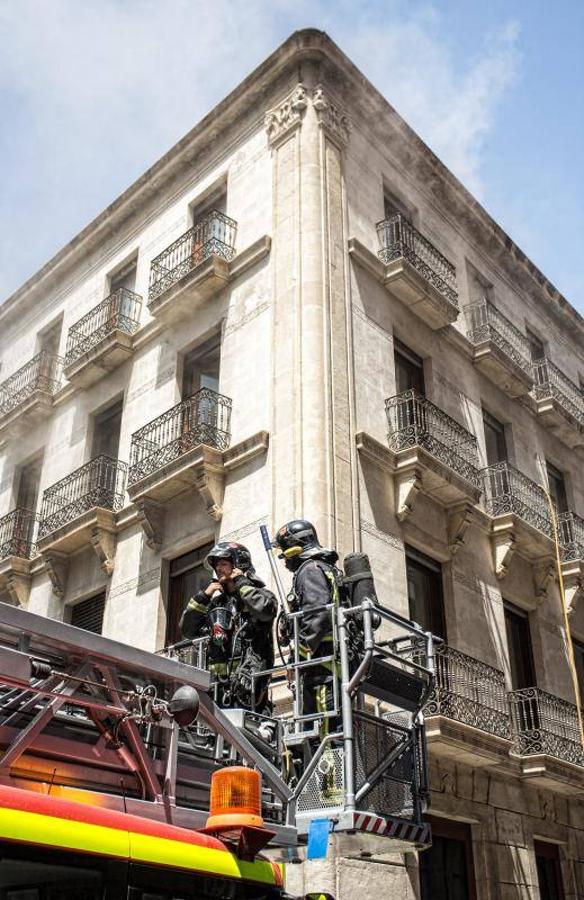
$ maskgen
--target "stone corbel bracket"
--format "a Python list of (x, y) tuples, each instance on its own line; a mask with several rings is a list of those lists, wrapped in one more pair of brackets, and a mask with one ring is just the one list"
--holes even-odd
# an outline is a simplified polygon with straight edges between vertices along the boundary
[(96, 509), (96, 520), (91, 529), (90, 536), (90, 540), (98, 558), (102, 569), (109, 577), (113, 573), (116, 544), (116, 535), (115, 514), (107, 510)]
[(30, 572), (31, 566), (30, 560), (12, 556), (4, 560), (0, 564), (0, 587), (5, 588), (12, 603), (23, 608), (27, 607), (30, 594), (31, 578)]
[(204, 502), (207, 513), (216, 521), (220, 521), (223, 513), (224, 478), (223, 455), (221, 451), (202, 445), (202, 459), (195, 469), (195, 486)]
[(556, 566), (553, 557), (547, 557), (534, 561), (532, 568), (536, 603), (539, 605), (548, 598), (548, 591), (554, 580), (556, 573)]
[(320, 83), (314, 90), (312, 97), (312, 103), (315, 110), (320, 127), (337, 143), (344, 147), (348, 144), (351, 128), (351, 121), (347, 115)]
[(63, 601), (66, 589), (68, 570), (68, 558), (67, 554), (57, 551), (51, 550), (42, 551), (42, 557), (45, 563), (45, 568), (51, 582), (53, 594)]
[(512, 518), (502, 517), (502, 521), (498, 521), (493, 524), (492, 530), (490, 536), (495, 574), (498, 579), (502, 579), (507, 576), (510, 564), (516, 549), (516, 536)]
[(448, 509), (448, 542), (450, 551), (452, 555), (456, 554), (464, 542), (467, 530), (474, 520), (475, 511), (472, 503), (465, 503)]
[(422, 479), (421, 468), (413, 461), (408, 461), (402, 466), (396, 464), (396, 459), (394, 453), (366, 432), (358, 432), (356, 436), (356, 445), (360, 456), (389, 474), (393, 477), (396, 516), (400, 522), (404, 522), (411, 514), (418, 494), (422, 488)]
[(287, 138), (291, 132), (300, 127), (304, 113), (308, 105), (308, 94), (303, 84), (299, 82), (292, 92), (278, 105), (266, 112), (264, 123), (270, 146), (274, 149)]
[(160, 550), (163, 541), (164, 529), (165, 509), (163, 505), (151, 499), (142, 497), (137, 499), (133, 502), (137, 512), (138, 520), (143, 530), (146, 539), (146, 543), (149, 548), (155, 551)]
[(572, 614), (580, 597), (584, 594), (584, 561), (580, 560), (562, 562), (561, 566), (563, 587), (564, 591), (568, 614)]

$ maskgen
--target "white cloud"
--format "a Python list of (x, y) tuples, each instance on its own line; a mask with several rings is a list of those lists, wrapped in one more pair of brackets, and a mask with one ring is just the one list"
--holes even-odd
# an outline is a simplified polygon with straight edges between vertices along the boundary
[(517, 30), (509, 25), (486, 40), (476, 57), (461, 67), (444, 37), (441, 16), (431, 7), (405, 12), (400, 2), (375, 2), (358, 15), (354, 3), (298, 0), (292, 11), (286, 2), (214, 0), (211, 4), (184, 0), (84, 0), (83, 4), (72, 0), (0, 0), (0, 114), (11, 122), (0, 137), (0, 166), (8, 176), (0, 203), (0, 296), (5, 296), (160, 156), (292, 31), (309, 23), (325, 28), (406, 119), (473, 191), (481, 191), (481, 160), (485, 139), (494, 123), (498, 106), (517, 74)]

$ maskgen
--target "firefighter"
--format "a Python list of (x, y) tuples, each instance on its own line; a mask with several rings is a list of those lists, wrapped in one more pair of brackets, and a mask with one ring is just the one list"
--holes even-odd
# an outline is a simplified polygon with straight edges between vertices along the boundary
[[(286, 568), (293, 573), (292, 604), (294, 609), (302, 612), (299, 628), (299, 661), (333, 655), (333, 616), (331, 610), (322, 608), (332, 603), (337, 606), (340, 600), (342, 575), (335, 565), (338, 559), (336, 551), (323, 548), (319, 543), (315, 527), (306, 520), (298, 519), (289, 522), (279, 529), (274, 540), (274, 546), (280, 549), (279, 558), (284, 559)], [(333, 696), (334, 660), (318, 665), (310, 666), (301, 671), (303, 715), (309, 715), (326, 712), (334, 708)], [(329, 734), (329, 723), (334, 729), (339, 724), (336, 719), (330, 723), (326, 717), (323, 721), (321, 734)]]
[[(211, 632), (210, 654), (211, 660), (210, 668), (224, 684), (223, 700), (234, 706), (254, 709), (263, 714), (270, 714), (268, 694), (269, 677), (255, 679), (255, 690), (252, 697), (252, 674), (274, 666), (273, 625), (277, 611), (277, 602), (274, 595), (256, 575), (250, 554), (246, 547), (236, 542), (220, 542), (212, 548), (204, 563), (214, 574), (214, 578), (206, 588), (198, 592), (188, 603), (181, 621), (181, 631), (185, 637), (198, 636), (204, 628)], [(222, 642), (219, 654), (214, 641), (216, 625), (211, 624), (217, 604), (231, 611), (230, 640)]]

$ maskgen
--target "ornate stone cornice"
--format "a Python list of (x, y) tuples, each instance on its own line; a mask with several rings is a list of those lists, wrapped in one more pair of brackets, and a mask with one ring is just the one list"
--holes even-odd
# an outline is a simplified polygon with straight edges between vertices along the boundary
[(276, 145), (301, 124), (303, 114), (308, 104), (308, 95), (303, 84), (299, 83), (283, 102), (267, 112), (265, 116), (265, 126), (270, 146)]
[(332, 99), (331, 95), (326, 92), (323, 86), (319, 84), (314, 90), (312, 98), (313, 106), (316, 112), (319, 124), (331, 137), (339, 142), (344, 146), (348, 143), (351, 126), (351, 122), (349, 118), (336, 101)]

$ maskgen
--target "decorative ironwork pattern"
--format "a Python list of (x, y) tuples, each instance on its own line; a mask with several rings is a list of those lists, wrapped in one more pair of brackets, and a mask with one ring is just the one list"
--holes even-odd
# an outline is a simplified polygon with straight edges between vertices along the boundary
[(546, 754), (584, 767), (584, 753), (580, 739), (576, 706), (535, 687), (509, 692), (509, 700), (511, 705), (514, 743), (516, 751), (521, 755)]
[(230, 261), (235, 253), (236, 222), (217, 210), (213, 210), (175, 241), (152, 261), (150, 274), (149, 301), (154, 300), (210, 257), (215, 256)]
[(569, 511), (558, 514), (558, 523), (559, 539), (561, 547), (561, 556), (563, 561), (584, 560), (584, 519), (573, 512)]
[(0, 385), (0, 416), (7, 414), (27, 400), (37, 392), (53, 396), (60, 386), (62, 359), (43, 349), (31, 360), (27, 364), (17, 371)]
[(381, 249), (378, 253), (379, 258), (386, 264), (403, 257), (458, 310), (458, 294), (456, 284), (456, 269), (404, 216), (398, 214), (377, 224), (377, 231)]
[(22, 508), (16, 508), (0, 519), (0, 559), (14, 556), (29, 559), (35, 555), (36, 549), (33, 539), (35, 524), (38, 518), (33, 511)]
[(533, 362), (532, 366), (533, 370), (534, 384), (533, 392), (536, 400), (543, 400), (552, 397), (579, 423), (580, 427), (584, 427), (584, 397), (578, 387), (546, 357)]
[(501, 462), (483, 469), (483, 475), (486, 509), (488, 514), (492, 517), (513, 513), (533, 527), (553, 539), (553, 530), (546, 498), (542, 488), (507, 462)]
[(473, 344), (477, 344), (487, 340), (491, 340), (519, 367), (526, 372), (530, 372), (530, 346), (527, 337), (486, 298), (481, 301), (470, 305), (465, 308), (465, 313), (468, 337)]
[(425, 716), (442, 715), (492, 734), (505, 738), (511, 738), (511, 724), (503, 672), (444, 644), (437, 647), (435, 651), (435, 685), (425, 707)]
[(474, 486), (480, 489), (481, 484), (476, 437), (465, 428), (413, 389), (390, 398), (385, 401), (389, 430), (388, 438), (390, 450), (397, 452), (417, 445), (423, 448), (468, 481)]
[(65, 360), (65, 367), (69, 366), (79, 358), (90, 351), (115, 330), (119, 330), (129, 334), (135, 333), (139, 326), (139, 322), (142, 298), (126, 288), (122, 287), (111, 294), (79, 320), (70, 328), (68, 333)]
[(67, 524), (90, 509), (99, 508), (117, 511), (123, 507), (127, 464), (104, 455), (100, 455), (50, 487), (44, 492), (38, 532), (39, 539)]
[(155, 471), (179, 458), (195, 447), (204, 444), (220, 450), (228, 449), (230, 438), (230, 420), (232, 403), (231, 399), (207, 388), (202, 388), (189, 398), (181, 402), (146, 425), (132, 435), (129, 484), (133, 484)]

